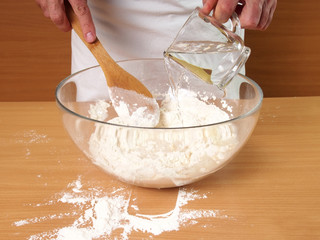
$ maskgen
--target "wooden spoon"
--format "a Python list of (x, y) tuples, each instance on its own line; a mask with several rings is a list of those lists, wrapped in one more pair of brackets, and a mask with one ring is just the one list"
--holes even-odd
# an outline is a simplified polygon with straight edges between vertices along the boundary
[(72, 27), (91, 52), (95, 57), (104, 73), (107, 82), (110, 98), (116, 111), (119, 116), (131, 125), (137, 126), (152, 127), (156, 126), (159, 121), (160, 113), (158, 104), (149, 91), (140, 81), (120, 67), (111, 57), (104, 48), (98, 39), (98, 37), (93, 43), (89, 43), (84, 39), (79, 20), (72, 8), (69, 4), (66, 4), (66, 12)]

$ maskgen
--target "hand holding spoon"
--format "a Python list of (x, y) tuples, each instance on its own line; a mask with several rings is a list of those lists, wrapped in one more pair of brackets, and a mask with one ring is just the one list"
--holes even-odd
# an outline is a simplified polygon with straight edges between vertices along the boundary
[(66, 12), (72, 27), (91, 52), (95, 57), (104, 73), (107, 82), (110, 98), (117, 113), (122, 119), (127, 119), (130, 125), (149, 127), (153, 127), (157, 125), (159, 121), (160, 113), (158, 104), (149, 91), (140, 81), (120, 67), (110, 56), (97, 38), (95, 42), (89, 43), (84, 39), (79, 20), (75, 13), (68, 3), (66, 6)]

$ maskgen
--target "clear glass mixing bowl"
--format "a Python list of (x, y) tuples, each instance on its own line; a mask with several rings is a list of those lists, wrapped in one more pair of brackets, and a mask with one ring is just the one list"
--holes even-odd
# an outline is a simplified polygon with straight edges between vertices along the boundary
[[(103, 113), (105, 109), (93, 108), (99, 103), (111, 102), (103, 72), (98, 65), (75, 73), (63, 80), (56, 89), (56, 101), (61, 111), (63, 124), (70, 137), (82, 152), (97, 165), (109, 174), (124, 182), (144, 187), (159, 188), (182, 186), (199, 180), (220, 169), (228, 163), (244, 145), (256, 126), (263, 97), (262, 89), (253, 81), (244, 75), (238, 74), (222, 93), (216, 86), (207, 84), (200, 80), (183, 78), (174, 79), (174, 86), (181, 88), (194, 90), (199, 98), (206, 99), (207, 104), (214, 104), (228, 114), (229, 120), (185, 127), (158, 128), (135, 127), (105, 122), (93, 115), (92, 109), (96, 109), (94, 114)], [(168, 78), (163, 59), (138, 59), (119, 62), (120, 66), (143, 82), (160, 104), (173, 84)], [(111, 104), (108, 110), (108, 119), (112, 119), (116, 114)], [(103, 104), (99, 107), (107, 106)]]

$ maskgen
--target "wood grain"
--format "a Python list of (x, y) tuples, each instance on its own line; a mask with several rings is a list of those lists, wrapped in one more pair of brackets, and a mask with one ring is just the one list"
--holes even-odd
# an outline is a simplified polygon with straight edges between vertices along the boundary
[(320, 40), (320, 19), (318, 16), (320, 9), (320, 2), (316, 0), (312, 0), (307, 3), (302, 0), (293, 1), (287, 0), (280, 0), (278, 4), (273, 21), (268, 29), (264, 32), (254, 31), (246, 31), (246, 38), (245, 36), (246, 45), (252, 49), (252, 53), (247, 63), (247, 76), (255, 80), (262, 88), (266, 97), (301, 96), (320, 96), (320, 45), (318, 44)]
[(17, 1), (4, 0), (0, 2), (1, 13), (0, 20), (0, 30), (2, 33), (0, 37), (0, 101), (46, 101), (55, 99), (54, 92), (56, 87), (60, 81), (70, 74), (71, 65), (70, 38), (70, 33), (64, 33), (59, 31), (49, 20), (44, 17), (40, 8), (36, 5), (35, 1)]
[[(201, 194), (206, 194), (207, 198), (193, 201), (182, 208), (186, 211), (196, 209), (219, 210), (228, 215), (228, 219), (210, 218), (199, 218), (197, 224), (182, 227), (177, 231), (171, 231), (155, 236), (134, 230), (129, 239), (203, 239), (250, 240), (263, 239), (320, 239), (320, 163), (319, 159), (320, 153), (320, 97), (299, 97), (297, 98), (265, 98), (257, 127), (246, 145), (233, 161), (221, 170), (205, 179), (186, 187), (188, 191), (192, 189)], [(34, 234), (48, 231), (70, 225), (79, 216), (66, 216), (62, 218), (43, 221), (18, 227), (13, 224), (15, 221), (75, 211), (81, 211), (72, 205), (54, 204), (45, 204), (60, 197), (70, 183), (81, 177), (81, 181), (84, 187), (91, 186), (102, 189), (106, 195), (111, 189), (124, 189), (131, 194), (131, 200), (135, 199), (134, 203), (140, 209), (132, 213), (157, 214), (169, 212), (174, 209), (178, 188), (160, 190), (139, 188), (124, 184), (112, 178), (96, 167), (77, 149), (64, 131), (57, 107), (53, 102), (13, 102), (11, 103), (0, 103), (0, 119), (1, 123), (0, 152), (0, 239), (25, 239)]]
[[(46, 101), (54, 99), (54, 92), (56, 85), (70, 73), (70, 34), (60, 32), (49, 20), (44, 17), (34, 1), (21, 1), (1, 0), (0, 5), (2, 12), (0, 19), (0, 29), (2, 33), (0, 37), (0, 101)], [(252, 49), (252, 53), (247, 63), (247, 76), (259, 83), (267, 97), (298, 96), (316, 96), (320, 94), (320, 47), (318, 43), (320, 39), (320, 19), (318, 15), (320, 8), (320, 2), (316, 0), (302, 1), (280, 0), (273, 21), (270, 27), (265, 32), (253, 31), (246, 31), (246, 44)]]

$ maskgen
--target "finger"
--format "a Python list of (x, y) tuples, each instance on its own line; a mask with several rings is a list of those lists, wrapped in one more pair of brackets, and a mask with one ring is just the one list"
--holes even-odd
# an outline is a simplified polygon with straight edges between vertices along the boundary
[(239, 16), (239, 19), (242, 27), (248, 29), (256, 29), (260, 21), (261, 15), (262, 13), (263, 1), (257, 0), (254, 0), (250, 1), (246, 1), (246, 3), (243, 8)]
[(262, 29), (262, 30), (266, 30), (268, 28), (272, 21), (274, 13), (276, 8), (276, 3), (277, 5), (276, 1), (273, 2), (275, 3), (271, 6), (268, 20), (266, 24)]
[(47, 6), (47, 0), (36, 0), (36, 2), (39, 7), (42, 11), (45, 17), (49, 18), (50, 16)]
[(71, 26), (67, 18), (65, 11), (64, 5), (64, 1), (62, 0), (56, 1), (58, 0), (47, 0), (47, 5), (50, 16), (51, 21), (61, 30), (64, 31), (69, 31), (71, 28)]
[(260, 18), (259, 24), (257, 25), (257, 29), (262, 30), (263, 30), (267, 23), (269, 19), (270, 10), (271, 6), (268, 5), (266, 0), (263, 5), (262, 12)]
[(95, 41), (96, 37), (96, 33), (94, 25), (90, 11), (86, 1), (84, 0), (69, 0), (70, 3), (73, 9), (79, 20), (83, 34), (83, 35), (87, 42), (91, 43)]
[(222, 23), (227, 22), (228, 20), (235, 11), (236, 8), (238, 3), (238, 0), (219, 0), (215, 8), (213, 15), (216, 20)]
[(218, 1), (219, 0), (203, 0), (203, 8), (201, 10), (205, 15), (209, 15), (210, 13), (215, 7)]

